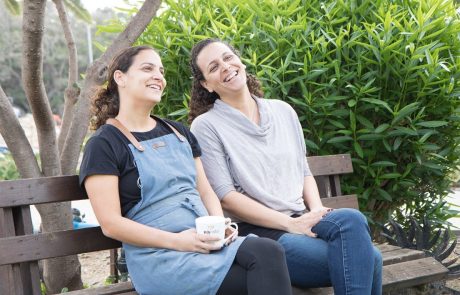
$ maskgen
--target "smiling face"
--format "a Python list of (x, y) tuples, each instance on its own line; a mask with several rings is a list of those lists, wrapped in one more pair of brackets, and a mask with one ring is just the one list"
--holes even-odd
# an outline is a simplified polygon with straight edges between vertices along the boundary
[(121, 96), (125, 95), (136, 101), (143, 102), (152, 102), (155, 104), (161, 101), (161, 97), (167, 81), (164, 78), (164, 70), (160, 56), (153, 50), (147, 49), (141, 51), (135, 56), (131, 65), (125, 73), (119, 70), (114, 72), (114, 79), (118, 85), (118, 89)]
[(245, 66), (237, 55), (226, 45), (220, 42), (214, 42), (209, 44), (201, 50), (197, 57), (197, 64), (203, 74), (204, 78), (201, 82), (202, 86), (210, 92), (216, 92), (221, 98), (226, 97), (243, 90), (247, 87), (246, 82), (246, 77)]

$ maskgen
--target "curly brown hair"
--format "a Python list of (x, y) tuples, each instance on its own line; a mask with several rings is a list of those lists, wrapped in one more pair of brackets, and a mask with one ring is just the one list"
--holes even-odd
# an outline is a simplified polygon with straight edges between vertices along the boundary
[[(226, 42), (219, 39), (210, 38), (201, 41), (194, 45), (191, 52), (190, 66), (191, 68), (193, 78), (192, 85), (192, 89), (190, 105), (190, 110), (188, 118), (188, 122), (191, 123), (195, 118), (211, 109), (216, 99), (220, 99), (219, 95), (215, 92), (210, 92), (200, 84), (205, 80), (204, 76), (197, 63), (197, 58), (200, 52), (207, 46), (212, 43), (218, 42), (225, 45), (236, 55), (240, 57), (239, 52), (232, 46)], [(251, 94), (260, 97), (264, 95), (262, 90), (260, 81), (253, 75), (247, 73), (247, 85)]]
[(91, 129), (95, 130), (106, 123), (107, 118), (113, 118), (118, 115), (120, 103), (119, 97), (118, 86), (114, 79), (114, 72), (118, 70), (124, 73), (128, 71), (133, 62), (135, 56), (136, 56), (142, 51), (147, 50), (151, 50), (155, 51), (152, 47), (143, 45), (144, 46), (139, 46), (129, 47), (119, 52), (114, 58), (108, 68), (108, 81), (106, 87), (102, 87), (97, 91), (92, 100), (91, 112), (93, 116), (91, 123)]

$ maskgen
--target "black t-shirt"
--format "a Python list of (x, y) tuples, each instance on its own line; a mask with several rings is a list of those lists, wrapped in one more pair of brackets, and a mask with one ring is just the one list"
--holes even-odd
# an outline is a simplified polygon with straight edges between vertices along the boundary
[[(141, 197), (141, 191), (138, 185), (139, 177), (139, 173), (137, 168), (134, 163), (134, 158), (132, 153), (128, 146), (129, 141), (116, 127), (107, 124), (100, 127), (88, 141), (86, 145), (80, 169), (79, 179), (82, 187), (86, 178), (91, 175), (114, 175), (119, 176), (119, 190), (122, 215), (124, 215), (133, 207), (138, 203)], [(147, 132), (132, 132), (135, 138), (140, 142), (173, 133), (173, 130), (164, 122), (155, 118), (157, 124), (155, 128)], [(168, 123), (178, 130), (177, 131), (187, 138), (192, 150), (193, 157), (201, 157), (201, 150), (197, 140), (187, 127), (180, 123), (168, 120), (164, 120)], [(152, 167), (155, 168), (155, 163), (152, 163)]]

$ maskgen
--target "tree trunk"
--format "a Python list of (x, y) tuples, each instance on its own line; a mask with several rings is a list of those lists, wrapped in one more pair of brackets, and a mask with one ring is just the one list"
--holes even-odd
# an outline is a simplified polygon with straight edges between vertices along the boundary
[[(6, 95), (0, 86), (0, 131), (12, 153), (13, 158), (20, 173), (23, 178), (50, 176), (75, 173), (82, 142), (87, 131), (90, 116), (89, 111), (90, 99), (96, 88), (101, 86), (107, 80), (106, 73), (107, 65), (118, 51), (131, 45), (139, 36), (150, 22), (160, 5), (161, 0), (147, 0), (125, 29), (101, 57), (88, 68), (84, 83), (84, 87), (75, 106), (76, 95), (74, 85), (78, 78), (76, 66), (76, 53), (67, 19), (61, 0), (54, 0), (61, 19), (69, 48), (69, 74), (68, 87), (66, 93), (66, 108), (63, 125), (70, 126), (62, 136), (62, 152), (58, 153), (58, 146), (56, 138), (55, 125), (43, 81), (42, 41), (44, 32), (44, 16), (46, 0), (25, 0), (23, 14), (23, 45), (22, 76), (24, 88), (35, 122), (38, 134), (41, 169), (38, 164), (31, 147)], [(66, 257), (46, 260), (44, 264), (44, 280), (49, 293), (60, 293), (63, 287), (67, 287), (71, 290), (82, 288), (80, 265), (76, 255)], [(69, 203), (65, 203), (36, 206), (42, 218), (42, 231), (51, 231), (72, 229), (72, 216)]]
[(107, 80), (106, 73), (108, 64), (120, 50), (132, 45), (149, 24), (161, 4), (161, 0), (146, 0), (135, 16), (131, 20), (125, 29), (107, 49), (105, 53), (87, 69), (83, 88), (78, 99), (76, 110), (61, 153), (62, 170), (63, 174), (74, 173), (78, 162), (78, 157), (81, 149), (81, 145), (87, 132), (90, 116), (90, 100), (96, 88), (101, 86)]
[(73, 110), (79, 94), (79, 89), (76, 84), (78, 79), (78, 71), (77, 50), (65, 7), (62, 0), (53, 0), (57, 9), (69, 52), (68, 71), (68, 84), (65, 93), (65, 101), (62, 124), (58, 140), (58, 149), (61, 153), (73, 116)]
[[(55, 125), (43, 81), (43, 62), (42, 43), (44, 31), (44, 19), (47, 0), (25, 0), (24, 4), (23, 19), (23, 50), (22, 73), (24, 89), (35, 121), (38, 137), (42, 172), (44, 176), (53, 176), (62, 174), (59, 160), (56, 136)], [(44, 261), (44, 279), (47, 290), (51, 293), (60, 293), (63, 286), (73, 289), (81, 289), (83, 285), (80, 274), (80, 265), (76, 255)], [(72, 219), (70, 207), (70, 203), (36, 205), (42, 219), (42, 228), (43, 232), (72, 229)]]

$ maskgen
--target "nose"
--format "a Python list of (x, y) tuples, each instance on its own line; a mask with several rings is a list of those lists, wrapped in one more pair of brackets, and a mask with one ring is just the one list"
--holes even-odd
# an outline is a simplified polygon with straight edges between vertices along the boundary
[(229, 71), (230, 65), (228, 63), (224, 62), (223, 62), (222, 66), (223, 70), (227, 71), (228, 69)]

